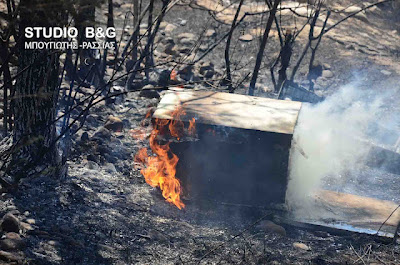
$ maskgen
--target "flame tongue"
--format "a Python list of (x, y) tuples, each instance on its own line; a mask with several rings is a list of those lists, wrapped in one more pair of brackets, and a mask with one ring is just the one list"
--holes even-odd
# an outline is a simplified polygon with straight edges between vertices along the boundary
[[(186, 114), (182, 107), (178, 107), (172, 114), (172, 120), (155, 119), (154, 127), (149, 139), (150, 147), (155, 156), (149, 156), (146, 147), (139, 150), (135, 157), (135, 161), (142, 163), (147, 167), (141, 170), (141, 174), (145, 177), (145, 181), (151, 186), (160, 188), (163, 196), (168, 202), (172, 203), (180, 209), (184, 208), (185, 206), (180, 197), (182, 190), (179, 180), (175, 177), (176, 173), (176, 168), (179, 158), (170, 149), (170, 143), (163, 144), (159, 144), (157, 136), (169, 134), (179, 140), (182, 136), (184, 132), (184, 124), (180, 119), (181, 116)], [(189, 130), (190, 135), (194, 132), (195, 121), (193, 117), (190, 123)]]

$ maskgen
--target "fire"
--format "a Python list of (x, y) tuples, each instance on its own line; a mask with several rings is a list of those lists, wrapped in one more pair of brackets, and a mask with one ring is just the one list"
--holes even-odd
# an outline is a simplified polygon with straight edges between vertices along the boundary
[[(150, 147), (152, 152), (155, 156), (149, 155), (146, 147), (139, 150), (135, 157), (135, 162), (137, 162), (145, 165), (145, 168), (141, 168), (141, 174), (145, 177), (145, 181), (152, 187), (159, 187), (164, 198), (169, 202), (173, 204), (180, 209), (183, 209), (185, 206), (181, 199), (182, 188), (180, 183), (176, 176), (176, 167), (179, 160), (178, 156), (173, 153), (170, 148), (170, 143), (162, 144), (159, 143), (159, 135), (165, 136), (169, 135), (179, 140), (185, 133), (184, 123), (182, 122), (181, 117), (186, 114), (181, 105), (171, 113), (173, 118), (171, 120), (159, 119), (155, 119), (149, 141)], [(195, 130), (195, 119), (193, 118), (190, 122), (187, 131), (192, 135)]]
[(189, 134), (193, 136), (193, 134), (194, 136), (196, 131), (195, 128), (196, 130), (195, 125), (195, 118), (193, 118), (189, 121), (189, 125), (188, 130)]

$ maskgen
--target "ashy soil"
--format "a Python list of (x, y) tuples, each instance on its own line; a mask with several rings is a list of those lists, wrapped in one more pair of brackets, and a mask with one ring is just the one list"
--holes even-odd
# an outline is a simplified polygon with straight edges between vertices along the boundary
[[(131, 92), (112, 103), (99, 104), (93, 107), (82, 130), (73, 137), (73, 152), (68, 163), (68, 175), (64, 178), (39, 176), (23, 180), (18, 190), (14, 193), (1, 194), (0, 213), (11, 220), (10, 232), (3, 231), (3, 237), (0, 241), (0, 259), (5, 264), (400, 264), (400, 247), (363, 235), (352, 234), (335, 235), (321, 229), (307, 230), (281, 223), (275, 211), (242, 207), (235, 205), (224, 205), (214, 202), (199, 204), (188, 201), (184, 210), (180, 210), (163, 200), (159, 190), (146, 184), (133, 157), (140, 148), (147, 147), (151, 124), (144, 116), (157, 105), (161, 93), (148, 83), (149, 89), (145, 92)], [(316, 93), (326, 97), (343, 85), (356, 80), (378, 91), (397, 87), (400, 80), (400, 41), (399, 26), (391, 6), (385, 5), (375, 8), (345, 22), (324, 37), (316, 58), (323, 70), (316, 80)], [(157, 60), (161, 61), (176, 57), (192, 60), (226, 33), (230, 26), (210, 16), (210, 10), (194, 2), (190, 5), (177, 5), (167, 15), (161, 29), (155, 54)], [(259, 41), (256, 21), (248, 20), (234, 33), (232, 44), (232, 64), (237, 66), (233, 74), (235, 82), (239, 83), (252, 70)], [(192, 80), (208, 80), (186, 88), (226, 91), (219, 81), (224, 76), (224, 41), (215, 50), (194, 66)], [(256, 96), (275, 97), (269, 75), (269, 67), (279, 52), (278, 36), (273, 33), (267, 46), (264, 63), (257, 84)], [(183, 56), (200, 32), (208, 32), (197, 55), (191, 58)], [(116, 25), (121, 27), (126, 12), (131, 4), (115, 0)], [(335, 11), (353, 5), (363, 7), (365, 2), (349, 1), (335, 1)], [(302, 34), (294, 48), (293, 58), (297, 58), (305, 43), (308, 34)], [(305, 84), (308, 65), (303, 65), (298, 72), (297, 81)], [(339, 20), (349, 12), (332, 12), (332, 23)], [(288, 28), (299, 22), (280, 14)], [(248, 81), (237, 87), (237, 93), (246, 93)], [(245, 34), (251, 34), (252, 40), (239, 40)], [(83, 87), (77, 98), (86, 95)], [(177, 77), (186, 80), (186, 72)], [(164, 66), (168, 69), (176, 65), (171, 63)], [(128, 29), (124, 41), (130, 33)], [(260, 25), (265, 24), (266, 16)], [(185, 67), (178, 65), (179, 70)]]

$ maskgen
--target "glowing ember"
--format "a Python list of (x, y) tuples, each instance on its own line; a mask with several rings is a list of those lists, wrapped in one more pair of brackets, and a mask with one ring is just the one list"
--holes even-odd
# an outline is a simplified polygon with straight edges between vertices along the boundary
[[(145, 168), (141, 169), (141, 173), (145, 177), (145, 181), (151, 186), (160, 188), (163, 196), (168, 202), (172, 203), (180, 209), (184, 208), (185, 206), (180, 197), (182, 192), (181, 186), (179, 180), (175, 177), (177, 164), (179, 159), (170, 149), (169, 143), (161, 144), (158, 141), (158, 135), (169, 135), (179, 140), (183, 136), (185, 131), (184, 124), (181, 120), (181, 116), (186, 114), (182, 107), (178, 107), (172, 114), (172, 120), (155, 119), (152, 132), (151, 132), (149, 141), (151, 150), (156, 156), (149, 156), (146, 147), (139, 150), (135, 157), (135, 162), (137, 162), (145, 165)], [(194, 118), (189, 123), (188, 131), (192, 136), (195, 131), (195, 120)]]

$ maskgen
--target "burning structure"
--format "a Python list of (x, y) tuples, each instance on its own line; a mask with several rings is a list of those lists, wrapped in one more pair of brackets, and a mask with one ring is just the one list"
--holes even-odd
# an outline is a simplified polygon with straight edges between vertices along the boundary
[[(216, 200), (222, 202), (238, 203), (264, 206), (269, 203), (283, 203), (285, 199), (289, 154), (294, 128), (301, 106), (301, 102), (283, 101), (225, 93), (184, 91), (180, 92), (171, 92), (164, 96), (153, 116), (155, 125), (149, 144), (158, 157), (166, 156), (168, 161), (173, 160), (170, 164), (176, 166), (176, 175), (183, 186), (183, 195), (188, 199), (198, 201)], [(173, 138), (162, 151), (168, 149), (169, 155), (160, 154), (159, 150), (154, 146), (155, 133), (159, 136)], [(150, 158), (148, 166), (143, 172), (145, 178), (148, 171), (152, 168), (150, 160), (156, 158)], [(160, 133), (159, 126), (168, 127), (167, 133)], [(184, 123), (188, 124), (189, 134), (184, 135)], [(196, 134), (190, 133), (195, 124)], [(161, 162), (157, 162), (158, 166), (164, 167)], [(169, 166), (165, 166), (167, 173)]]
[[(219, 202), (266, 207), (272, 204), (281, 204), (299, 197), (293, 197), (293, 184), (299, 191), (303, 185), (314, 186), (309, 182), (309, 176), (296, 178), (298, 167), (293, 168), (293, 173), (288, 170), (300, 160), (311, 170), (313, 165), (303, 161), (308, 159), (318, 163), (326, 161), (307, 156), (313, 154), (312, 150), (302, 148), (304, 141), (297, 139), (304, 136), (302, 126), (296, 131), (299, 115), (303, 110), (301, 102), (279, 100), (224, 93), (200, 91), (170, 91), (162, 99), (153, 116), (153, 130), (150, 137), (150, 147), (155, 156), (149, 155), (146, 149), (139, 150), (136, 160), (145, 164), (145, 168), (141, 171), (149, 185), (161, 188), (163, 197), (181, 210), (185, 205), (184, 201), (199, 203)], [(354, 216), (356, 224), (372, 231), (378, 222), (384, 220), (396, 206), (394, 203), (348, 194), (320, 190), (313, 198), (321, 207), (315, 208), (311, 219), (301, 216), (299, 220), (309, 223), (327, 225), (326, 220), (329, 220), (331, 226), (343, 228), (343, 223), (353, 223)], [(395, 174), (398, 171), (396, 167), (400, 160), (399, 155), (393, 151), (350, 137), (347, 141), (360, 143), (365, 162), (372, 167), (378, 167)], [(394, 228), (398, 218), (397, 214), (387, 223)], [(325, 152), (322, 145), (316, 147), (317, 153)], [(337, 213), (323, 212), (327, 208), (334, 208)], [(289, 177), (294, 179), (288, 187)], [(333, 216), (340, 222), (335, 224)], [(318, 133), (313, 133), (315, 138), (319, 137)], [(323, 137), (327, 137), (330, 133), (324, 133)], [(289, 199), (287, 187), (291, 193)], [(308, 119), (314, 119), (303, 114)]]

